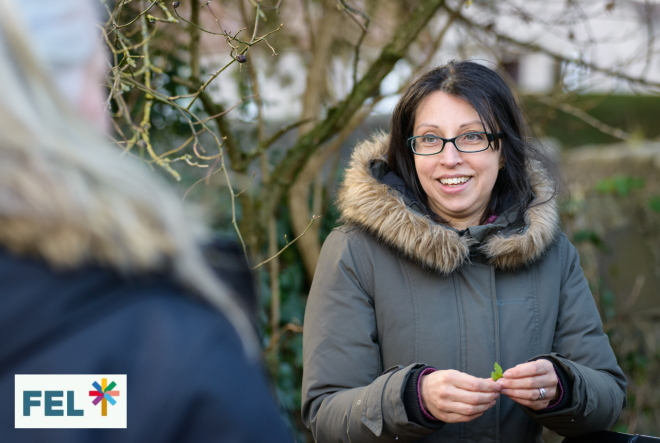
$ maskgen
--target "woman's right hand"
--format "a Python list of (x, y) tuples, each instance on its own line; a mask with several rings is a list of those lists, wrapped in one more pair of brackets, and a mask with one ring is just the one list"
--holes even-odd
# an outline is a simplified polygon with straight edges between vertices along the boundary
[(420, 392), (422, 403), (427, 412), (431, 414), (436, 418), (447, 423), (467, 422), (479, 417), (488, 409), (495, 405), (501, 388), (501, 384), (496, 383), (491, 379), (482, 379), (454, 370), (438, 370), (422, 377), (420, 384)]

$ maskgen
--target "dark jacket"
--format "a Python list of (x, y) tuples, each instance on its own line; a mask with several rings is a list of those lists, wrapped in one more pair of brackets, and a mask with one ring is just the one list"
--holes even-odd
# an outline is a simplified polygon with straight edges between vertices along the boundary
[[(460, 442), (498, 442), (507, 443), (540, 442), (543, 425), (567, 437), (610, 428), (617, 420), (625, 401), (626, 380), (616, 361), (579, 262), (577, 251), (558, 229), (559, 220), (552, 188), (541, 171), (530, 168), (537, 202), (519, 223), (514, 205), (492, 223), (458, 232), (425, 218), (418, 203), (397, 186), (385, 161), (385, 140), (377, 139), (356, 148), (337, 200), (345, 225), (333, 231), (323, 246), (307, 305), (303, 342), (304, 366), (302, 401), (303, 420), (312, 431), (317, 442), (372, 442), (389, 441)], [(482, 378), (489, 377), (495, 361), (505, 369), (536, 358), (547, 358), (568, 374), (572, 388), (570, 405), (541, 415), (503, 396), (484, 415), (468, 423), (424, 426), (411, 419), (403, 401), (409, 376), (424, 364), (440, 369), (454, 369)]]
[[(112, 271), (91, 267), (71, 272), (54, 272), (44, 262), (18, 257), (0, 248), (0, 397), (6, 400), (0, 403), (0, 442), (22, 443), (33, 442), (72, 443), (129, 442), (290, 442), (291, 438), (281, 418), (260, 367), (246, 356), (237, 333), (225, 317), (209, 306), (188, 296), (165, 275), (122, 278)], [(128, 428), (124, 429), (14, 429), (14, 374), (77, 374), (127, 374)], [(234, 281), (234, 285), (249, 291), (251, 283)]]

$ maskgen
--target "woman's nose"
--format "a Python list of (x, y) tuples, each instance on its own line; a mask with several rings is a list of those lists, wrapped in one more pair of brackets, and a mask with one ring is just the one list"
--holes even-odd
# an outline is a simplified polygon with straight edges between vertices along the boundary
[(458, 151), (454, 143), (446, 143), (445, 147), (439, 155), (439, 160), (441, 164), (447, 167), (453, 167), (463, 163), (462, 154), (460, 151)]

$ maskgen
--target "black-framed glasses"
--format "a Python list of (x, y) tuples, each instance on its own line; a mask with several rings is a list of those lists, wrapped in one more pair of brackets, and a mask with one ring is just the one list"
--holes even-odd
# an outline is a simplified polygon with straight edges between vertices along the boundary
[(491, 146), (491, 142), (504, 137), (506, 133), (500, 132), (494, 134), (486, 132), (469, 132), (458, 136), (451, 139), (447, 139), (433, 135), (414, 136), (407, 139), (408, 143), (415, 155), (423, 155), (425, 156), (438, 154), (444, 150), (445, 145), (449, 142), (453, 143), (458, 151), (466, 153), (472, 153), (484, 151)]

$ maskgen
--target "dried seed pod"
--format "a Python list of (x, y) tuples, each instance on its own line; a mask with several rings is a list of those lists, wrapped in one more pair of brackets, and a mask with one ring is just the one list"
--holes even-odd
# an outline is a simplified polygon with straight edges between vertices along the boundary
[(236, 60), (240, 63), (243, 63), (247, 62), (247, 57), (245, 56), (246, 55), (240, 54), (236, 56)]
[(172, 4), (172, 5), (175, 9), (179, 7), (180, 3), (179, 1), (174, 1)]

